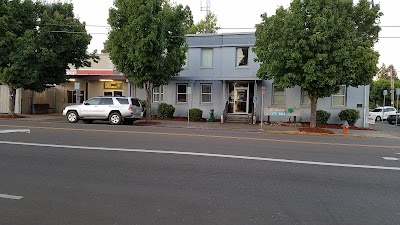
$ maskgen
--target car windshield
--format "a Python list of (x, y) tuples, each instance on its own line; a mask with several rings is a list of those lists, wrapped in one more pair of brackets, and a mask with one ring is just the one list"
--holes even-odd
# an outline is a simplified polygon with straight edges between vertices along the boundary
[(375, 109), (371, 112), (381, 112), (383, 110), (381, 109)]

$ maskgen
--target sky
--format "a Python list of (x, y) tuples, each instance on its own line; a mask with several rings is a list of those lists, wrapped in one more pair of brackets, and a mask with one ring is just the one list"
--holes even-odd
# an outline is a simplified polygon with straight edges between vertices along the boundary
[[(219, 32), (222, 33), (252, 31), (256, 31), (253, 29), (241, 29), (244, 28), (254, 28), (256, 24), (261, 22), (260, 14), (265, 13), (269, 15), (274, 14), (276, 9), (280, 6), (288, 7), (292, 0), (210, 0), (210, 10), (217, 15), (218, 22), (218, 26), (222, 28)], [(383, 63), (387, 65), (393, 64), (397, 71), (400, 71), (400, 37), (400, 17), (399, 12), (400, 4), (400, 0), (374, 0), (375, 4), (380, 4), (381, 10), (384, 14), (381, 18), (381, 26), (390, 26), (388, 27), (382, 27), (380, 34), (380, 41), (376, 43), (375, 48), (380, 54), (379, 67)], [(113, 6), (113, 0), (70, 0), (74, 5), (76, 15), (82, 22), (86, 22), (88, 33), (92, 35), (92, 40), (89, 46), (89, 51), (96, 49), (99, 51), (103, 48), (103, 44), (107, 37), (107, 33), (109, 30), (107, 22), (109, 8)], [(195, 23), (205, 17), (206, 12), (201, 10), (206, 7), (206, 0), (172, 0), (178, 4), (187, 5), (191, 8)], [(359, 0), (354, 0), (355, 4)], [(229, 28), (237, 28), (235, 29), (227, 29)]]

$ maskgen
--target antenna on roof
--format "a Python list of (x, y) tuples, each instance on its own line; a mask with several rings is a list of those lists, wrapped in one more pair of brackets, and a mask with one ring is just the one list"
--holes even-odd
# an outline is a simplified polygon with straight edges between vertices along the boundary
[(210, 12), (210, 0), (205, 0), (205, 5), (203, 5), (203, 1), (199, 2), (201, 3), (201, 11), (204, 11), (208, 13)]

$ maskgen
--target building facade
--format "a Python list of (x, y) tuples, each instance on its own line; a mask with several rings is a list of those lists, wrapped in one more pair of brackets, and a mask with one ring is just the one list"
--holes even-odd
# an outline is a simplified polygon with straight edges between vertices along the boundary
[[(260, 80), (256, 75), (260, 64), (254, 61), (256, 56), (252, 49), (255, 42), (255, 33), (230, 33), (228, 34), (203, 34), (187, 35), (187, 42), (189, 47), (185, 66), (179, 76), (172, 79), (169, 84), (154, 88), (151, 105), (154, 114), (157, 110), (158, 104), (162, 102), (172, 104), (176, 109), (175, 116), (185, 117), (190, 108), (198, 108), (203, 110), (203, 118), (209, 118), (209, 112), (212, 108), (217, 119), (222, 115), (231, 116), (239, 115), (244, 116), (255, 115), (258, 121), (263, 115), (263, 120), (278, 121), (286, 121), (295, 119), (292, 115), (296, 115), (296, 120), (306, 122), (310, 121), (310, 100), (306, 93), (302, 91), (300, 87), (289, 88), (282, 90), (274, 86), (273, 80)], [(57, 104), (56, 111), (60, 112), (66, 105), (74, 104), (78, 101), (82, 102), (90, 97), (107, 95), (118, 96), (131, 96), (146, 100), (145, 90), (136, 87), (124, 78), (123, 74), (117, 72), (107, 54), (100, 54), (100, 63), (92, 63), (92, 67), (75, 70), (68, 70), (69, 82), (56, 87)], [(367, 126), (365, 119), (368, 112), (369, 86), (350, 87), (342, 86), (339, 92), (329, 97), (318, 99), (317, 109), (321, 109), (331, 113), (330, 123), (341, 123), (337, 114), (342, 110), (348, 108), (359, 110), (361, 117), (355, 125), (362, 127)], [(79, 101), (76, 97), (77, 86), (79, 90)], [(284, 114), (288, 109), (292, 110), (292, 113)]]

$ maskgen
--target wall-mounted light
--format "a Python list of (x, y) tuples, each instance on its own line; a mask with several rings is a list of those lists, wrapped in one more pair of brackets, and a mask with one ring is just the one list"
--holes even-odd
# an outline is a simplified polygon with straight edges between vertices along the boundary
[(67, 81), (71, 82), (75, 82), (77, 80), (74, 78), (69, 78), (71, 79), (67, 79)]
[(114, 80), (110, 79), (100, 79), (99, 81), (103, 82), (112, 81)]

